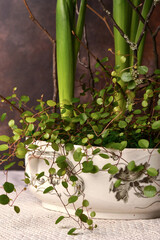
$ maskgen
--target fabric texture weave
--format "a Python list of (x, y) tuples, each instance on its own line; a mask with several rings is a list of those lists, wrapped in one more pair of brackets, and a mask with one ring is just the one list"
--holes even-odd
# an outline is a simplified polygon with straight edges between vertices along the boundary
[[(66, 235), (69, 229), (76, 226), (75, 222), (69, 219), (65, 219), (60, 223), (56, 226), (55, 223), (56, 219), (63, 214), (56, 212), (47, 210), (42, 207), (40, 202), (27, 190), (22, 192), (15, 202), (15, 205), (19, 206), (21, 210), (19, 214), (15, 213), (12, 207), (0, 205), (0, 240), (65, 240), (63, 239), (70, 240), (121, 240), (160, 240), (160, 219), (140, 220), (99, 220), (95, 219), (94, 222), (98, 225), (97, 229), (91, 231), (87, 230), (83, 230), (77, 231), (79, 235), (72, 236)], [(24, 171), (11, 171), (8, 173), (8, 177), (7, 181), (14, 183), (18, 193), (25, 187), (25, 183), (20, 180), (24, 179)], [(5, 179), (5, 174), (1, 171), (0, 174), (0, 184), (2, 184)], [(0, 194), (3, 194), (4, 192), (2, 188), (0, 188)]]

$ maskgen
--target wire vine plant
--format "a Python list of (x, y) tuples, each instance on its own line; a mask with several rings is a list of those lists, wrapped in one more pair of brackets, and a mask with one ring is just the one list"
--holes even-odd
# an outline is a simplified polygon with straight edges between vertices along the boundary
[[(7, 97), (0, 95), (2, 101), (8, 104), (12, 110), (18, 111), (20, 115), (18, 124), (13, 118), (7, 123), (12, 130), (13, 136), (1, 135), (0, 139), (1, 143), (0, 148), (1, 154), (0, 161), (6, 175), (6, 181), (1, 184), (4, 192), (0, 197), (0, 204), (14, 206), (14, 210), (19, 214), (20, 208), (14, 204), (19, 195), (17, 192), (14, 200), (9, 199), (9, 194), (16, 191), (13, 183), (8, 182), (8, 170), (16, 163), (15, 157), (19, 158), (19, 165), (24, 167), (23, 157), (27, 154), (40, 160), (48, 167), (48, 172), (42, 171), (35, 173), (34, 177), (25, 172), (25, 183), (32, 186), (45, 194), (52, 194), (58, 196), (67, 214), (57, 219), (56, 224), (68, 216), (78, 223), (79, 228), (87, 228), (91, 230), (98, 226), (92, 222), (96, 214), (91, 208), (89, 201), (85, 197), (84, 191), (85, 185), (80, 174), (97, 174), (103, 172), (110, 175), (111, 186), (109, 190), (114, 193), (117, 200), (127, 202), (129, 197), (129, 190), (134, 190), (136, 195), (143, 198), (159, 196), (159, 170), (152, 166), (150, 161), (153, 153), (159, 151), (160, 139), (160, 85), (159, 81), (160, 75), (157, 46), (157, 37), (160, 27), (153, 32), (150, 26), (151, 16), (159, 1), (150, 0), (140, 1), (123, 0), (119, 1), (113, 0), (113, 14), (107, 10), (102, 0), (97, 0), (104, 11), (105, 17), (101, 16), (96, 10), (89, 6), (86, 0), (81, 0), (78, 8), (76, 1), (57, 0), (56, 19), (56, 40), (52, 39), (51, 35), (38, 21), (34, 16), (26, 0), (23, 0), (31, 19), (48, 37), (53, 45), (53, 82), (54, 90), (53, 99), (45, 102), (42, 95), (37, 101), (37, 106), (29, 108), (26, 104), (30, 101), (29, 96), (18, 97), (14, 88), (11, 96)], [(115, 50), (115, 67), (110, 67), (108, 57), (99, 60), (89, 49), (89, 44), (87, 40), (87, 32), (84, 28), (86, 9), (91, 11), (103, 21), (114, 38)], [(79, 98), (74, 98), (74, 84), (77, 59), (89, 71), (92, 82), (87, 85), (82, 82), (82, 89)], [(155, 70), (150, 74), (147, 66), (141, 66), (145, 37), (148, 30), (152, 37), (155, 60)], [(139, 165), (132, 159), (128, 161), (122, 157), (122, 153), (125, 148), (143, 148), (148, 149), (149, 155), (145, 162)], [(49, 145), (53, 149), (53, 153), (48, 158), (44, 157), (45, 153), (36, 142), (40, 140), (46, 142), (46, 149)], [(87, 64), (80, 61), (79, 50), (80, 45), (86, 49), (88, 57)], [(106, 162), (100, 168), (93, 160), (97, 156)], [(82, 98), (88, 94), (92, 100), (81, 104)], [(96, 60), (95, 70), (91, 69), (90, 57)], [(58, 189), (59, 185), (64, 189), (66, 200), (62, 199), (62, 194)], [(103, 89), (98, 90), (98, 82), (102, 79), (104, 83)], [(113, 33), (107, 21), (109, 17), (115, 29)], [(75, 215), (70, 214), (68, 207), (72, 205)], [(67, 234), (75, 234), (76, 228), (71, 228)], [(6, 115), (4, 112), (1, 116), (1, 121), (5, 121)], [(57, 90), (61, 101), (57, 104)], [(78, 12), (77, 22), (73, 19)], [(69, 159), (72, 152), (73, 162)], [(82, 41), (82, 35), (84, 35), (84, 41)], [(44, 185), (49, 182), (49, 186)]]

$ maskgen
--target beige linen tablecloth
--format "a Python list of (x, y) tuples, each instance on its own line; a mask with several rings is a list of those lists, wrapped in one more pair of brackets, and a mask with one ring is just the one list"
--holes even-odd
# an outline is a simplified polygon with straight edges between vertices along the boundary
[[(33, 197), (31, 193), (27, 190), (20, 195), (15, 203), (21, 208), (20, 214), (16, 214), (13, 209), (7, 206), (0, 205), (0, 240), (65, 240), (63, 239), (70, 240), (111, 240), (160, 240), (160, 219), (142, 220), (95, 220), (95, 222), (98, 226), (98, 228), (91, 232), (87, 230), (84, 231), (82, 230), (79, 235), (71, 236), (67, 235), (67, 233), (70, 228), (75, 226), (75, 223), (68, 219), (63, 220), (58, 226), (54, 224), (56, 220), (61, 214), (56, 212), (47, 210), (41, 207), (41, 203)], [(8, 181), (13, 182), (19, 191), (26, 185), (19, 180), (24, 179), (24, 172), (20, 171), (10, 171)], [(0, 172), (0, 185), (4, 177), (3, 172)], [(0, 193), (2, 193), (2, 189), (0, 189)]]

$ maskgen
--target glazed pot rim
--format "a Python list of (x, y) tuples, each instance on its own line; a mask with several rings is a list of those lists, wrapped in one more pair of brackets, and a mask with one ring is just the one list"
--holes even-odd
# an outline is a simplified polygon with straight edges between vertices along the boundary
[[(100, 146), (91, 146), (91, 148), (99, 148), (103, 150), (104, 149), (109, 149), (111, 151), (121, 151), (119, 152), (124, 151), (130, 151), (128, 150), (135, 151), (156, 151), (157, 149), (157, 152), (160, 148), (125, 148), (122, 150), (115, 149), (111, 148), (108, 148)], [(47, 142), (48, 147), (47, 145), (47, 149), (49, 146), (50, 148), (52, 143), (50, 142), (49, 142), (42, 140), (37, 140), (33, 143), (38, 145), (42, 147), (44, 146), (42, 145), (46, 145)], [(79, 147), (84, 148), (87, 146), (82, 145), (78, 145), (74, 144), (74, 145), (77, 149)], [(62, 146), (65, 144), (61, 144)], [(52, 149), (53, 151), (55, 150), (53, 149)]]

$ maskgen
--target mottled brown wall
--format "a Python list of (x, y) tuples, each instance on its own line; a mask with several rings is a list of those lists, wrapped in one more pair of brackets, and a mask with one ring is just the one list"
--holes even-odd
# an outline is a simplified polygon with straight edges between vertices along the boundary
[[(7, 96), (11, 94), (13, 87), (18, 86), (17, 95), (29, 95), (33, 103), (43, 93), (46, 100), (52, 98), (52, 45), (48, 39), (34, 23), (29, 19), (27, 11), (22, 0), (0, 0), (0, 94)], [(108, 52), (108, 48), (113, 48), (113, 40), (103, 22), (89, 10), (87, 9), (86, 23), (87, 25), (87, 32), (90, 49), (95, 55), (101, 58), (107, 55), (111, 58), (111, 64), (114, 64), (112, 54)], [(35, 16), (39, 21), (51, 34), (55, 39), (55, 12), (56, 0), (30, 0), (28, 3), (32, 10)], [(148, 36), (148, 40), (146, 46), (145, 59), (144, 63), (152, 67), (153, 67), (153, 56), (152, 51), (151, 40)], [(160, 6), (153, 16), (151, 25), (155, 28), (160, 22)], [(102, 13), (97, 0), (88, 0), (88, 3), (96, 10)], [(0, 134), (4, 134), (8, 132), (8, 127), (1, 123), (0, 124)], [(84, 70), (81, 65), (77, 67), (77, 80)], [(112, 1), (108, 0), (104, 0), (106, 7), (111, 10)], [(0, 105), (0, 114), (4, 111), (8, 111), (7, 106)], [(19, 114), (13, 113), (9, 115), (15, 119)], [(160, 53), (160, 37), (159, 39), (158, 49)], [(95, 61), (92, 61), (92, 65), (94, 65)]]

